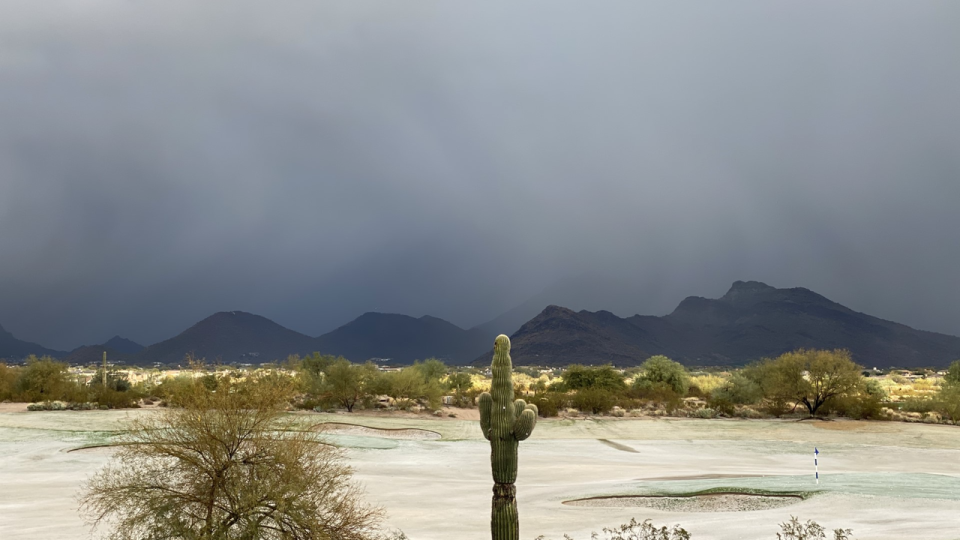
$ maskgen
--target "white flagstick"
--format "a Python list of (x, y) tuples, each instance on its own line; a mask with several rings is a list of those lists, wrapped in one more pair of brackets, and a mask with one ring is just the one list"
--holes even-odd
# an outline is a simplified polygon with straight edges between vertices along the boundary
[(819, 452), (817, 448), (815, 446), (815, 472), (816, 484), (819, 485), (818, 460), (818, 456)]

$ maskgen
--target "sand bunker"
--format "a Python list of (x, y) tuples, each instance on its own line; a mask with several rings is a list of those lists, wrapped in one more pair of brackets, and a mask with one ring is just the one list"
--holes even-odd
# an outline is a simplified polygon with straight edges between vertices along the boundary
[(319, 432), (337, 435), (345, 435), (375, 437), (390, 439), (409, 440), (435, 440), (441, 438), (441, 434), (437, 432), (422, 429), (410, 428), (397, 428), (393, 429), (377, 428), (345, 423), (326, 422), (316, 425), (312, 429)]
[(622, 496), (589, 498), (566, 501), (562, 504), (573, 506), (610, 508), (643, 507), (672, 512), (740, 512), (773, 509), (795, 504), (802, 501), (802, 497), (795, 495), (776, 495), (733, 493), (711, 493), (687, 496)]

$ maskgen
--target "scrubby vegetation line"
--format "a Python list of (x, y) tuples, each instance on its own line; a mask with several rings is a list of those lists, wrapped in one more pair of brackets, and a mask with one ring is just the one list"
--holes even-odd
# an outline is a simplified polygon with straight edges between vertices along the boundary
[[(960, 424), (960, 360), (941, 373), (925, 370), (877, 372), (855, 364), (846, 350), (796, 350), (737, 369), (690, 370), (665, 356), (653, 356), (636, 368), (621, 370), (609, 365), (596, 366), (572, 365), (564, 369), (514, 368), (514, 394), (537, 407), (539, 416), (573, 418), (586, 416), (724, 418), (846, 418), (953, 424)], [(205, 365), (201, 359), (186, 358), (187, 369), (168, 371), (106, 367), (83, 371), (47, 357), (30, 357), (24, 366), (0, 365), (0, 400), (30, 402), (30, 410), (83, 410), (172, 405), (195, 380), (212, 392), (229, 380), (242, 380), (254, 373), (266, 372), (294, 381), (298, 390), (295, 408), (324, 412), (366, 410), (394, 410), (456, 417), (456, 408), (476, 408), (480, 394), (491, 389), (490, 370), (448, 366), (436, 359), (427, 359), (406, 367), (383, 367), (372, 362), (353, 363), (343, 358), (316, 353), (304, 357), (292, 356), (277, 365), (243, 369)]]

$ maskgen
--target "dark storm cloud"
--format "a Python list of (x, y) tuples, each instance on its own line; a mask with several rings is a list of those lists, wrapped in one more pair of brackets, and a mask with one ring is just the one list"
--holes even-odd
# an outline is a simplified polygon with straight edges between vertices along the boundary
[(370, 309), (442, 316), (462, 325), (479, 323), (563, 278), (589, 271), (610, 278), (609, 290), (584, 307), (661, 314), (689, 294), (719, 296), (735, 279), (759, 279), (777, 286), (807, 286), (851, 307), (918, 327), (960, 334), (960, 289), (957, 284), (960, 183), (960, 6), (953, 2), (655, 3), (526, 2), (465, 5), (445, 2), (20, 2), (6, 2), (0, 28), (0, 323), (19, 336), (62, 348), (104, 340), (116, 332), (147, 343), (168, 337), (215, 310), (248, 309), (313, 336)]

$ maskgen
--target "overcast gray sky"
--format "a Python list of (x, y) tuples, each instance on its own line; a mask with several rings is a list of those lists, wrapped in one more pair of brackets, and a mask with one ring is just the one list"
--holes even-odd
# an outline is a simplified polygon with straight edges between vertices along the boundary
[(436, 315), (466, 327), (491, 318), (558, 281), (587, 272), (610, 282), (594, 301), (620, 313), (667, 314), (685, 295), (720, 296), (737, 278), (810, 288), (855, 309), (925, 329), (960, 334), (960, 3), (955, 1), (655, 2), (620, 1), (418, 2), (0, 0), (0, 324), (20, 337), (65, 350), (120, 334), (146, 344), (170, 337), (215, 310), (253, 311), (314, 336), (369, 310)]

